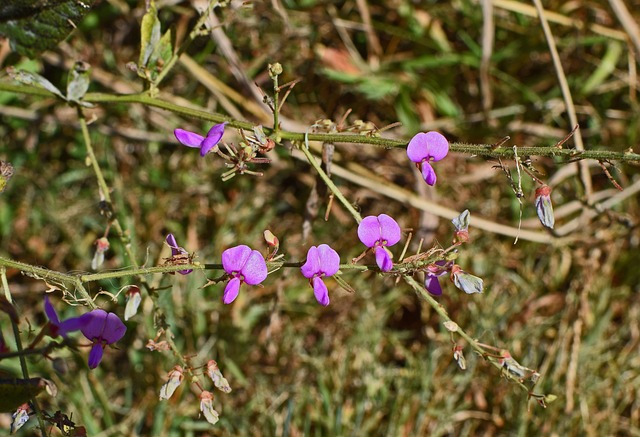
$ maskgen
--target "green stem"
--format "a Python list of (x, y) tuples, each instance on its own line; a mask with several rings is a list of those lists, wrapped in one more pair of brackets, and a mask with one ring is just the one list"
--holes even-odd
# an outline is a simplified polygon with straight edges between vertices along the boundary
[[(113, 205), (109, 189), (94, 152), (85, 117), (80, 106), (77, 110), (84, 142), (86, 147), (88, 156), (90, 160), (100, 188), (106, 202)], [(116, 231), (129, 258), (134, 267), (139, 267), (137, 262), (129, 240), (124, 231), (117, 218), (113, 217), (111, 224)]]
[[(21, 368), (23, 377), (26, 381), (30, 378), (28, 368), (25, 357), (21, 340), (19, 327), (14, 317), (9, 317), (11, 323)], [(31, 404), (38, 418), (40, 428), (44, 436), (46, 436), (46, 428), (38, 402), (34, 396), (31, 400)], [(9, 287), (6, 275), (6, 269), (3, 265), (0, 269), (0, 281), (4, 290), (5, 296), (8, 296), (9, 304), (12, 301)]]
[[(417, 282), (414, 278), (408, 275), (402, 275), (405, 282), (412, 287), (419, 297), (426, 301), (438, 314), (444, 322), (451, 322), (455, 323), (448, 315), (445, 309), (429, 294), (424, 287)], [(457, 334), (465, 340), (478, 354), (486, 359), (491, 353), (480, 346), (476, 340), (474, 339), (456, 324), (457, 328), (454, 333)], [(522, 388), (529, 394), (531, 390), (517, 378), (508, 372), (504, 372), (502, 365), (496, 360), (487, 359), (492, 365), (500, 370), (503, 375)]]
[(210, 0), (207, 10), (203, 12), (203, 13), (188, 36), (179, 48), (164, 65), (162, 70), (151, 84), (153, 88), (157, 88), (162, 81), (176, 64), (180, 57), (197, 37), (201, 35), (206, 22), (214, 7), (218, 2), (215, 0)]
[(310, 164), (312, 165), (319, 175), (327, 185), (328, 187), (335, 195), (355, 219), (357, 223), (361, 223), (362, 219), (360, 215), (346, 198), (342, 194), (340, 191), (331, 180), (318, 163), (315, 158), (308, 149), (307, 145), (309, 141), (305, 141), (305, 145), (304, 145), (299, 148), (305, 156)]
[[(521, 156), (560, 157), (566, 160), (577, 161), (585, 159), (592, 159), (600, 161), (617, 161), (631, 163), (640, 163), (640, 154), (631, 152), (631, 147), (628, 148), (629, 152), (617, 152), (605, 150), (594, 150), (578, 151), (574, 149), (559, 149), (549, 145), (529, 147), (518, 147), (515, 153), (512, 147), (504, 146), (494, 148), (493, 144), (480, 144), (458, 143), (450, 143), (450, 151), (469, 155), (495, 159), (514, 159), (516, 153)], [(238, 128), (250, 130), (255, 126), (251, 123), (232, 119), (223, 115), (185, 107), (144, 94), (115, 95), (100, 93), (87, 93), (83, 100), (90, 103), (138, 103), (167, 110), (176, 114), (217, 123), (228, 122), (228, 126)], [(338, 144), (343, 143), (372, 145), (387, 148), (404, 148), (408, 144), (408, 140), (395, 140), (378, 137), (348, 133), (328, 134), (315, 133), (306, 135), (309, 141), (317, 141)], [(29, 85), (15, 85), (0, 81), (0, 91), (4, 91), (58, 99), (58, 97), (44, 89)], [(280, 137), (284, 140), (304, 142), (306, 134), (301, 132), (279, 131)], [(274, 129), (264, 128), (266, 134), (272, 134)]]

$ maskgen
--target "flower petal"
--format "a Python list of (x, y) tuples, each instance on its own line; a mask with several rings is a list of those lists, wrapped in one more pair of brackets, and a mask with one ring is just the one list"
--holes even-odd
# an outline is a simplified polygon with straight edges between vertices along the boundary
[(429, 158), (428, 138), (426, 133), (418, 133), (411, 139), (407, 147), (407, 155), (411, 161), (416, 162), (420, 162), (425, 159)]
[(181, 254), (186, 254), (187, 252), (184, 248), (180, 247), (179, 247), (173, 234), (172, 235), (171, 233), (167, 235), (166, 240), (167, 245), (170, 247), (172, 252), (172, 256), (178, 255)]
[(55, 310), (48, 297), (49, 296), (45, 296), (45, 313), (49, 320), (53, 325), (58, 326), (60, 323), (59, 318), (56, 311)]
[(224, 269), (226, 273), (230, 274), (234, 272), (240, 272), (245, 264), (253, 249), (245, 245), (240, 245), (225, 250), (222, 254), (222, 264)]
[(427, 275), (425, 279), (425, 287), (429, 293), (436, 296), (440, 296), (442, 294), (442, 290), (441, 286), (437, 277), (427, 274)]
[(390, 271), (393, 267), (393, 264), (391, 254), (387, 248), (383, 246), (377, 246), (374, 250), (376, 262), (381, 271), (386, 272)]
[(227, 283), (223, 295), (223, 304), (229, 304), (235, 300), (239, 293), (239, 289), (241, 284), (240, 278), (234, 277)]
[(423, 161), (421, 165), (422, 171), (422, 176), (425, 181), (428, 185), (433, 186), (436, 182), (437, 177), (433, 168), (427, 161)]
[(93, 345), (89, 355), (88, 364), (90, 369), (94, 369), (98, 366), (102, 359), (104, 350), (102, 343), (97, 342)]
[(430, 158), (434, 161), (438, 161), (444, 158), (448, 154), (449, 148), (449, 144), (447, 140), (443, 135), (438, 132), (432, 131), (426, 133), (424, 138), (427, 143), (428, 154)]
[(394, 245), (400, 241), (401, 235), (401, 230), (397, 222), (391, 217), (385, 214), (380, 214), (378, 218), (380, 225), (380, 235), (383, 240), (386, 240), (386, 246), (390, 246)]
[(227, 123), (225, 122), (220, 124), (214, 125), (209, 131), (201, 146), (200, 155), (204, 156), (219, 143), (224, 133), (224, 128)]
[(366, 216), (360, 223), (357, 230), (358, 236), (360, 240), (365, 246), (369, 247), (373, 247), (375, 243), (379, 241), (381, 237), (380, 230), (380, 224), (377, 216)]
[(116, 342), (122, 338), (126, 332), (127, 328), (117, 315), (113, 313), (109, 313), (106, 318), (104, 332), (103, 330), (102, 338), (107, 344), (111, 344)]
[(257, 250), (253, 250), (246, 261), (246, 262), (241, 271), (244, 277), (244, 281), (248, 284), (253, 285), (259, 284), (267, 278), (268, 272), (265, 260), (261, 253)]
[(315, 275), (321, 271), (320, 260), (318, 247), (312, 245), (308, 251), (306, 261), (301, 267), (301, 272), (305, 278), (311, 278)]
[(177, 140), (182, 144), (188, 147), (200, 148), (205, 138), (202, 136), (193, 132), (181, 129), (175, 129), (174, 134)]
[(330, 300), (328, 294), (328, 290), (321, 277), (316, 277), (312, 280), (314, 292), (315, 297), (319, 304), (325, 306), (329, 306)]
[(338, 253), (332, 248), (326, 244), (322, 244), (317, 247), (320, 266), (320, 271), (326, 276), (331, 276), (338, 272), (340, 263), (340, 258)]
[(93, 341), (97, 339), (101, 340), (107, 319), (108, 313), (101, 309), (96, 309), (79, 317), (83, 323), (81, 330), (87, 339)]
[(82, 329), (85, 323), (81, 316), (79, 317), (75, 317), (67, 319), (61, 322), (58, 326), (58, 333), (63, 336), (65, 336), (70, 332), (77, 331)]

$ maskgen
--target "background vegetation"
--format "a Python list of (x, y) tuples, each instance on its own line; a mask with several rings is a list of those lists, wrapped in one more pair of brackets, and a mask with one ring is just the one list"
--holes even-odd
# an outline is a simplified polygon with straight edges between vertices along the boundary
[[(220, 272), (148, 276), (182, 352), (202, 363), (215, 358), (234, 390), (229, 394), (216, 393), (214, 404), (222, 418), (214, 428), (198, 417), (198, 399), (186, 384), (167, 402), (158, 401), (159, 389), (177, 358), (144, 348), (155, 335), (153, 304), (145, 298), (139, 315), (127, 323), (128, 332), (94, 372), (86, 369), (86, 351), (55, 351), (56, 362), (41, 358), (29, 360), (31, 373), (54, 380), (59, 390), (57, 398), (40, 397), (43, 409), (64, 411), (93, 435), (640, 435), (640, 312), (638, 256), (638, 169), (623, 163), (609, 170), (625, 190), (619, 195), (597, 162), (589, 162), (591, 187), (586, 190), (574, 166), (561, 159), (530, 157), (541, 178), (552, 186), (557, 225), (555, 234), (545, 233), (534, 213), (532, 181), (523, 176), (523, 221), (517, 244), (520, 203), (497, 161), (456, 153), (437, 163), (438, 185), (427, 188), (402, 148), (389, 150), (368, 145), (336, 144), (333, 175), (340, 189), (365, 215), (387, 213), (414, 231), (410, 249), (450, 244), (454, 211), (471, 210), (471, 243), (461, 249), (459, 264), (485, 280), (485, 294), (467, 296), (448, 283), (440, 300), (452, 319), (479, 341), (509, 350), (520, 363), (542, 373), (538, 391), (559, 396), (544, 410), (482, 358), (465, 348), (468, 370), (461, 370), (453, 359), (451, 336), (434, 310), (401, 281), (371, 273), (346, 273), (344, 277), (357, 292), (348, 294), (329, 279), (331, 306), (321, 308), (297, 269), (284, 269), (269, 277), (262, 288), (243, 289), (233, 305), (221, 304), (222, 285), (201, 287)], [(160, 98), (270, 127), (272, 119), (260, 92), (272, 93), (267, 66), (277, 61), (284, 67), (281, 83), (298, 80), (281, 111), (282, 128), (304, 133), (317, 120), (330, 119), (348, 129), (363, 120), (381, 128), (400, 121), (381, 136), (407, 140), (418, 131), (439, 130), (452, 142), (490, 144), (510, 135), (509, 146), (552, 146), (572, 129), (545, 37), (532, 3), (493, 0), (490, 17), (476, 1), (277, 1), (231, 2), (215, 10), (211, 32), (196, 39), (160, 86)], [(222, 249), (242, 243), (264, 251), (262, 232), (267, 228), (279, 237), (288, 261), (303, 260), (309, 244), (330, 243), (346, 262), (361, 252), (354, 221), (336, 201), (325, 223), (326, 195), (321, 193), (319, 210), (306, 243), (302, 235), (307, 201), (316, 178), (301, 154), (286, 141), (275, 149), (263, 177), (243, 176), (222, 183), (223, 162), (179, 146), (171, 133), (176, 127), (205, 132), (212, 124), (141, 104), (117, 103), (85, 109), (96, 154), (111, 190), (116, 214), (126, 230), (138, 263), (151, 267), (170, 255), (163, 238), (170, 231), (201, 262), (219, 262)], [(0, 255), (63, 272), (89, 271), (96, 241), (106, 230), (94, 171), (88, 165), (76, 110), (54, 99), (0, 92), (0, 158), (12, 162), (17, 172), (0, 198)], [(586, 150), (638, 151), (640, 117), (637, 68), (640, 51), (612, 1), (545, 2)], [(68, 71), (78, 59), (92, 65), (90, 91), (120, 94), (142, 92), (145, 82), (126, 64), (138, 61), (144, 2), (115, 0), (98, 2), (65, 43), (30, 60), (2, 45), (0, 64), (38, 72), (64, 90)], [(11, 291), (19, 311), (24, 342), (45, 322), (41, 300), (47, 284), (8, 269)], [(184, 41), (207, 2), (156, 1), (163, 30), (174, 29), (177, 45)], [(103, 270), (119, 270), (132, 265), (119, 241), (114, 237)], [(139, 284), (139, 278), (128, 277), (91, 284), (90, 294), (115, 293), (125, 285)], [(96, 298), (97, 305), (122, 314), (124, 294), (114, 302), (104, 294)], [(19, 375), (18, 361), (0, 362), (4, 371)], [(56, 299), (56, 307), (69, 317), (80, 312)], [(229, 128), (224, 140), (238, 143), (237, 131)], [(4, 316), (0, 323), (6, 337), (10, 331)], [(514, 162), (503, 161), (516, 178)], [(637, 9), (628, 18), (640, 20)]]

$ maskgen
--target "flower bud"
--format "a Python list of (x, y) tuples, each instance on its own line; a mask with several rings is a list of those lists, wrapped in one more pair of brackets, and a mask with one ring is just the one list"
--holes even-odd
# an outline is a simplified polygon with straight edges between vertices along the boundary
[(535, 203), (537, 214), (542, 224), (546, 227), (552, 229), (554, 228), (554, 217), (552, 204), (550, 196), (551, 192), (551, 188), (547, 185), (543, 185), (536, 190), (535, 195)]
[(453, 265), (451, 272), (451, 278), (454, 283), (456, 287), (468, 294), (479, 293), (483, 293), (483, 280), (462, 270), (458, 265)]

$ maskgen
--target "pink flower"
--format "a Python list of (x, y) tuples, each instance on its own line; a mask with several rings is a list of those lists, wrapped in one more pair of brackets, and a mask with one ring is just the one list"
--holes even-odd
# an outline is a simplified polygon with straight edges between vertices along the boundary
[(245, 282), (250, 285), (255, 285), (259, 284), (265, 280), (268, 274), (266, 263), (264, 258), (257, 250), (253, 250), (249, 247), (245, 245), (241, 245), (225, 250), (222, 254), (222, 264), (225, 271), (231, 278), (225, 288), (223, 296), (223, 302), (228, 305), (235, 300), (238, 295), (241, 284)]
[(318, 246), (313, 246), (308, 250), (306, 262), (301, 268), (302, 275), (310, 279), (310, 283), (313, 288), (316, 299), (321, 305), (326, 306), (330, 303), (328, 294), (328, 290), (322, 279), (323, 276), (331, 276), (338, 272), (340, 260), (338, 253), (325, 243)]
[(227, 122), (223, 122), (212, 127), (208, 132), (206, 138), (196, 133), (182, 129), (175, 129), (174, 134), (177, 140), (182, 144), (188, 147), (196, 148), (200, 148), (200, 155), (203, 157), (219, 143), (224, 133), (224, 128)]
[(358, 230), (358, 236), (361, 242), (366, 246), (373, 249), (377, 264), (381, 271), (386, 272), (390, 271), (393, 267), (392, 256), (387, 247), (392, 246), (399, 242), (401, 235), (401, 231), (397, 222), (391, 217), (385, 214), (381, 214), (378, 216), (369, 216), (364, 218), (359, 225)]
[(426, 133), (417, 133), (410, 141), (407, 148), (407, 154), (410, 160), (416, 163), (416, 165), (421, 172), (426, 183), (432, 186), (436, 183), (436, 175), (434, 170), (429, 161), (438, 161), (442, 159), (448, 154), (449, 148), (448, 140), (441, 134), (435, 131), (431, 131)]

